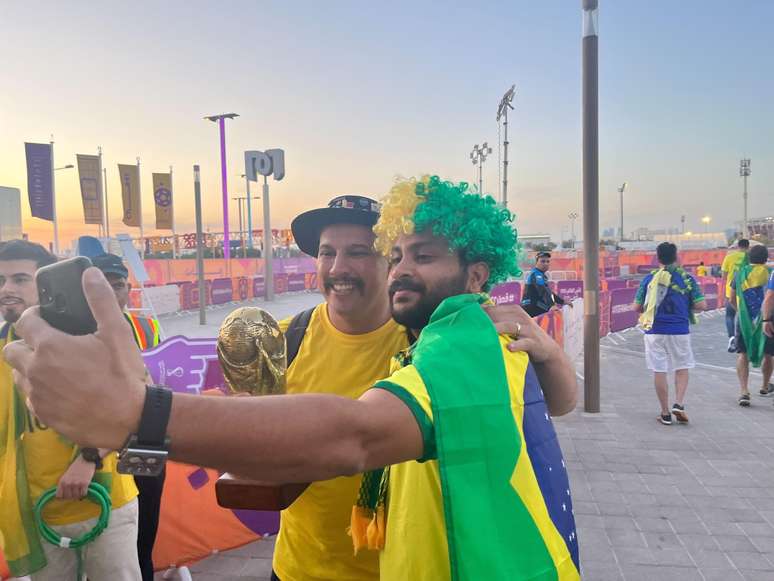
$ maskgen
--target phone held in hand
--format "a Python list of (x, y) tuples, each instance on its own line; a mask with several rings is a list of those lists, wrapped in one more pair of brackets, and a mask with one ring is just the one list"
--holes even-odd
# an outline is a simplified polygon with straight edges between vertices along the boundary
[(36, 274), (36, 281), (39, 297), (40, 310), (42, 318), (52, 326), (66, 333), (73, 335), (84, 335), (96, 332), (97, 325), (83, 291), (82, 284), (82, 276), (84, 271), (92, 265), (91, 261), (85, 257), (75, 257), (40, 268)]

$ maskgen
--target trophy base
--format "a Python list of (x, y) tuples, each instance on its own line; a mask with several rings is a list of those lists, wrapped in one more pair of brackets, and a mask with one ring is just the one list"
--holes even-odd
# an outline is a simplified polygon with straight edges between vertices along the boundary
[(216, 496), (218, 504), (224, 508), (233, 509), (272, 511), (279, 511), (288, 508), (303, 492), (309, 484), (274, 484), (251, 480), (225, 473), (216, 481)]

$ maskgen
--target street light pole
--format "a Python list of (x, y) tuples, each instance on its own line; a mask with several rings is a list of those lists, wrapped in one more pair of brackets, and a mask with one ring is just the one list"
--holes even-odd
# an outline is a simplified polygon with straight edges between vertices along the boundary
[(200, 325), (206, 325), (206, 304), (204, 266), (203, 253), (204, 242), (203, 237), (201, 200), (200, 173), (200, 169), (199, 165), (193, 165), (194, 177), (195, 216), (196, 228), (196, 250), (197, 276), (199, 303), (199, 321)]
[(583, 189), (584, 265), (584, 408), (586, 412), (595, 413), (600, 412), (600, 354), (599, 341), (600, 337), (599, 322), (599, 198), (598, 119), (598, 0), (581, 0), (583, 15), (582, 54), (582, 95)]
[(223, 211), (224, 240), (223, 245), (224, 259), (230, 259), (230, 245), (228, 215), (228, 198), (225, 137), (225, 120), (234, 118), (240, 116), (235, 113), (228, 113), (204, 117), (205, 119), (218, 123), (219, 128), (220, 144), (221, 177), (222, 189)]
[(509, 143), (508, 138), (508, 109), (514, 109), (511, 103), (515, 93), (515, 85), (512, 85), (510, 89), (504, 94), (498, 107), (497, 115), (496, 119), (498, 123), (503, 119), (504, 136), (503, 141), (503, 171), (502, 194), (501, 199), (503, 207), (507, 209), (508, 205), (507, 185), (508, 185), (507, 173), (508, 167), (508, 147)]
[(243, 220), (243, 201), (248, 198), (244, 197), (235, 197), (231, 199), (238, 201), (239, 217), (239, 229), (240, 245), (242, 252), (243, 258), (246, 257), (246, 249), (244, 237)]
[(623, 208), (623, 195), (625, 190), (627, 186), (627, 182), (624, 182), (618, 189), (620, 197), (620, 218), (619, 241), (623, 242), (624, 238), (624, 224), (623, 217), (624, 213)]
[(576, 212), (571, 212), (567, 215), (571, 223), (571, 238), (570, 238), (573, 250), (575, 247), (575, 221), (580, 215)]
[(469, 156), (473, 164), (478, 166), (478, 178), (479, 194), (483, 196), (483, 164), (486, 160), (487, 155), (492, 154), (492, 148), (488, 146), (487, 142), (484, 142), (480, 148), (477, 143), (471, 152)]
[(748, 238), (748, 202), (747, 179), (750, 175), (750, 158), (743, 158), (740, 162), (740, 176), (743, 177), (744, 188), (743, 193), (744, 208), (743, 219), (743, 227), (742, 238)]

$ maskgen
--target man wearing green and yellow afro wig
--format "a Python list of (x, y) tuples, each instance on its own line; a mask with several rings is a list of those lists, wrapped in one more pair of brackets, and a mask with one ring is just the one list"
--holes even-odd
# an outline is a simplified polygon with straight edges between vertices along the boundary
[[(566, 468), (549, 414), (565, 414), (576, 405), (576, 385), (573, 370), (563, 353), (525, 313), (515, 330), (516, 341), (499, 334), (482, 307), (488, 287), (518, 273), (516, 232), (512, 226), (512, 215), (490, 198), (468, 192), (466, 183), (456, 184), (430, 177), (397, 182), (383, 201), (381, 217), (374, 228), (377, 248), (390, 259), (389, 290), (393, 318), (413, 331), (418, 341), (394, 359), (391, 377), (377, 383), (372, 391), (386, 391), (402, 401), (412, 412), (422, 438), (422, 453), (417, 459), (366, 473), (350, 530), (356, 547), (381, 548), (381, 579), (455, 579), (563, 580), (579, 579), (578, 545)], [(543, 393), (540, 381), (552, 388)]]

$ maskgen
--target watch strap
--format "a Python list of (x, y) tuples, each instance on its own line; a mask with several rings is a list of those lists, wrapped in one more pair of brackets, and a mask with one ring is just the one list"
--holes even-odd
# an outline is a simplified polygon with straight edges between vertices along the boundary
[(148, 385), (146, 389), (146, 395), (137, 436), (138, 444), (156, 447), (164, 447), (166, 440), (166, 432), (171, 410), (172, 398), (172, 391), (162, 386), (154, 386)]

